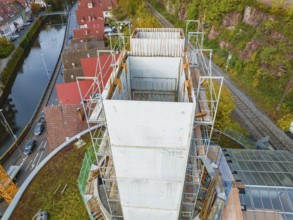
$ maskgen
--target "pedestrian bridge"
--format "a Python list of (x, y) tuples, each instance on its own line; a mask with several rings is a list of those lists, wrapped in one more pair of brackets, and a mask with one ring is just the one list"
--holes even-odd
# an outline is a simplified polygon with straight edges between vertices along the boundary
[(38, 14), (39, 16), (43, 16), (58, 15), (66, 15), (67, 16), (68, 15), (68, 11), (64, 10), (66, 11), (59, 11), (47, 12), (43, 12)]

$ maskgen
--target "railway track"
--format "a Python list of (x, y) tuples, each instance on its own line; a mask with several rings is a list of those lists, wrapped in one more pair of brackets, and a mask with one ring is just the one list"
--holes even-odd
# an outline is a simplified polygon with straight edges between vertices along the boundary
[[(257, 109), (251, 100), (242, 92), (237, 88), (229, 78), (219, 67), (212, 63), (213, 74), (219, 76), (223, 76), (225, 80), (224, 79), (224, 84), (229, 88), (235, 101), (236, 108), (236, 112), (242, 120), (251, 133), (258, 139), (266, 136), (270, 136), (269, 142), (272, 147), (277, 150), (287, 150), (293, 153), (293, 140), (291, 139), (272, 122), (264, 113)], [(147, 2), (147, 5), (158, 21), (162, 27), (173, 28), (171, 27), (175, 27), (167, 20)], [(205, 56), (204, 59), (208, 59)]]

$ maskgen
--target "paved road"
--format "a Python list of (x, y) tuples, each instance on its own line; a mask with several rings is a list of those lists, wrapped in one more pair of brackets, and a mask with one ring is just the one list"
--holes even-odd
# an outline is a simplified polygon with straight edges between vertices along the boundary
[[(36, 119), (27, 135), (19, 146), (19, 149), (16, 149), (5, 161), (2, 165), (7, 170), (12, 165), (21, 165), (21, 170), (17, 178), (16, 183), (19, 187), (23, 183), (28, 176), (44, 158), (48, 155), (47, 133), (45, 128), (44, 132), (39, 136), (34, 136), (33, 132), (35, 127), (38, 122), (41, 113), (43, 108), (36, 114), (37, 115)], [(50, 105), (54, 105), (58, 104), (57, 94), (55, 85), (59, 83), (63, 83), (63, 75), (61, 74), (63, 67), (61, 59), (56, 63), (57, 67), (55, 72), (53, 75), (53, 80), (45, 96), (43, 101), (42, 106)], [(73, 36), (73, 30), (78, 27), (76, 20), (75, 14), (75, 10), (77, 7), (77, 3), (72, 9), (68, 19), (68, 24), (67, 33), (65, 33), (65, 44), (70, 44), (69, 36)], [(32, 154), (25, 156), (22, 153), (27, 142), (32, 138), (37, 141), (37, 145)], [(0, 204), (0, 216), (7, 209), (8, 205), (4, 200)], [(15, 43), (19, 42), (20, 37)]]
[[(293, 140), (291, 139), (273, 123), (265, 113), (258, 109), (250, 99), (239, 89), (235, 85), (229, 77), (216, 65), (212, 62), (212, 71), (214, 75), (223, 76), (225, 85), (230, 89), (233, 95), (232, 95), (235, 101), (236, 107), (236, 113), (245, 125), (246, 128), (258, 139), (264, 137), (268, 135), (270, 138), (269, 144), (275, 149), (282, 150), (287, 150), (293, 153)], [(151, 4), (147, 3), (152, 12), (163, 27), (174, 27), (171, 23), (160, 14)], [(203, 56), (205, 60), (207, 63), (207, 58)]]

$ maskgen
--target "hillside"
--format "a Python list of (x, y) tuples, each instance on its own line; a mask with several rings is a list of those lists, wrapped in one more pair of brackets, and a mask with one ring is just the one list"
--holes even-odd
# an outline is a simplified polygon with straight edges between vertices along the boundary
[[(207, 39), (206, 46), (214, 49), (214, 56), (213, 61), (225, 69), (228, 63), (228, 72), (230, 76), (256, 103), (260, 108), (266, 112), (273, 120), (277, 121), (280, 127), (285, 130), (288, 130), (290, 121), (293, 121), (293, 41), (293, 8), (289, 5), (293, 2), (287, 1), (283, 1), (279, 5), (273, 4), (267, 0), (268, 5), (252, 0), (221, 0), (215, 1), (193, 0), (153, 0), (149, 1), (177, 26), (184, 27), (184, 21), (188, 19), (199, 19), (203, 21)], [(229, 54), (233, 57), (227, 62)]]

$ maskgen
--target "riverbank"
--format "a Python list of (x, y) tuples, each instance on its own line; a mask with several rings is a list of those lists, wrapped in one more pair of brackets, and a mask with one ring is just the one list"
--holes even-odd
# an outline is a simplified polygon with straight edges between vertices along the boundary
[(17, 72), (20, 68), (32, 45), (39, 33), (41, 29), (41, 27), (46, 18), (44, 17), (40, 17), (36, 19), (36, 20), (25, 35), (24, 35), (19, 44), (19, 45), (13, 53), (7, 63), (5, 68), (4, 69), (0, 74), (1, 82), (1, 87), (2, 94), (0, 94), (0, 104), (1, 106), (9, 94), (15, 80), (17, 73)]
[[(53, 74), (50, 78), (47, 85), (44, 90), (34, 111), (32, 115), (20, 134), (19, 134), (17, 139), (5, 152), (0, 158), (0, 162), (3, 162), (17, 147), (26, 137), (30, 130), (33, 130), (35, 122), (38, 119), (39, 115), (43, 108), (47, 103), (53, 89), (60, 70), (62, 64), (61, 59), (61, 55), (65, 42), (66, 37), (67, 35), (67, 31), (65, 30), (62, 46), (55, 65), (54, 67)], [(17, 161), (18, 157), (14, 159)]]

